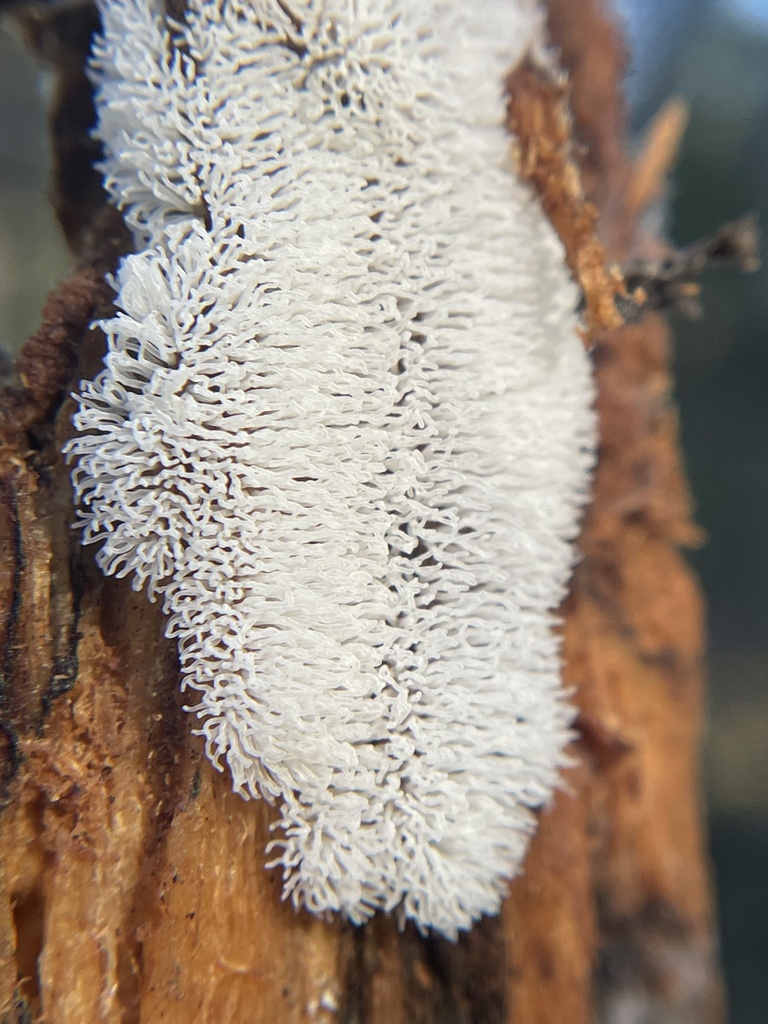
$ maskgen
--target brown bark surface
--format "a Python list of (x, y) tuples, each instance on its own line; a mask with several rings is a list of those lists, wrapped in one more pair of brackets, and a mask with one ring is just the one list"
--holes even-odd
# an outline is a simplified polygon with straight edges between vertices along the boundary
[(564, 789), (544, 812), (525, 866), (498, 918), (483, 921), (457, 944), (420, 936), (380, 917), (362, 928), (316, 920), (279, 902), (280, 878), (263, 869), (271, 810), (231, 795), (228, 778), (213, 771), (181, 707), (177, 659), (158, 610), (123, 582), (103, 579), (73, 533), (70, 486), (60, 450), (70, 427), (69, 388), (98, 369), (104, 339), (88, 323), (108, 311), (111, 293), (102, 276), (129, 245), (118, 218), (106, 209), (92, 178), (79, 193), (75, 184), (89, 158), (88, 143), (74, 141), (90, 104), (81, 69), (93, 15), (86, 8), (25, 17), (32, 43), (63, 69), (55, 109), (58, 211), (80, 260), (77, 271), (47, 300), (41, 328), (20, 354), (18, 386), (3, 393), (0, 420), (0, 629), (4, 641), (0, 701), (0, 1022), (60, 1024), (290, 1024), (304, 1020), (340, 1024), (655, 1024), (722, 1024), (724, 1017), (716, 961), (696, 778), (701, 709), (702, 604), (678, 545), (694, 539), (670, 393), (668, 334), (659, 318), (619, 328), (612, 297), (621, 286), (611, 262), (628, 259), (637, 241), (618, 87), (621, 71), (621, 43), (595, 0), (550, 0), (550, 28), (571, 80), (567, 88), (531, 65), (514, 81), (510, 120), (518, 131), (518, 156), (563, 239), (571, 266), (582, 287), (598, 382), (602, 442), (593, 498), (581, 539), (582, 556), (564, 612), (566, 683), (575, 688), (579, 736)]

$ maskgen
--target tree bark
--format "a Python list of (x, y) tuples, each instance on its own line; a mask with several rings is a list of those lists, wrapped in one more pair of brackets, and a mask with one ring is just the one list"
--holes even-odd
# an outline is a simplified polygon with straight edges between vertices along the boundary
[(60, 451), (71, 430), (71, 387), (99, 370), (104, 338), (88, 324), (110, 312), (112, 292), (104, 277), (130, 245), (119, 217), (104, 204), (85, 127), (93, 114), (83, 66), (94, 18), (90, 6), (21, 14), (33, 48), (60, 68), (53, 113), (57, 211), (79, 263), (73, 275), (47, 299), (39, 330), (19, 355), (18, 385), (3, 392), (0, 416), (0, 618), (3, 642), (0, 738), (2, 815), (0, 841), (0, 1023), (108, 1024), (292, 1024), (303, 1020), (343, 1024), (654, 1024), (722, 1024), (725, 1017), (717, 965), (696, 777), (702, 702), (702, 600), (678, 546), (694, 539), (670, 392), (668, 333), (658, 316), (622, 327), (613, 302), (619, 283), (611, 265), (629, 259), (640, 242), (620, 97), (622, 45), (597, 0), (549, 0), (550, 31), (570, 80), (566, 88), (529, 62), (514, 77), (509, 115), (520, 162), (565, 243), (570, 266), (585, 295), (585, 322), (597, 372), (601, 443), (594, 492), (580, 544), (582, 554), (563, 613), (565, 679), (579, 708), (578, 733), (564, 787), (543, 813), (522, 875), (513, 883), (500, 917), (484, 921), (456, 943), (421, 936), (380, 916), (361, 929), (296, 913), (280, 901), (280, 878), (263, 868), (273, 811), (232, 795), (228, 777), (214, 772), (182, 709), (177, 658), (159, 610), (122, 581), (103, 578), (74, 533), (69, 478)]

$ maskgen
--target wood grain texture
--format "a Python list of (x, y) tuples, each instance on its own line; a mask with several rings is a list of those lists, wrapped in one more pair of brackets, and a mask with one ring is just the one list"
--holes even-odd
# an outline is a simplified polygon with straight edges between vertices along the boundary
[(102, 276), (129, 244), (120, 224), (90, 186), (85, 198), (73, 188), (90, 143), (73, 141), (88, 101), (82, 70), (92, 9), (70, 8), (64, 33), (59, 15), (35, 13), (32, 43), (64, 68), (57, 103), (58, 211), (79, 257), (78, 270), (49, 298), (39, 330), (20, 355), (18, 386), (3, 393), (0, 414), (0, 629), (3, 639), (0, 739), (2, 799), (0, 846), (0, 1022), (59, 1024), (288, 1024), (311, 1021), (327, 1024), (661, 1024), (722, 1024), (724, 1018), (714, 945), (696, 775), (701, 712), (702, 599), (677, 546), (696, 539), (679, 455), (675, 414), (670, 402), (669, 341), (663, 322), (651, 316), (633, 327), (618, 327), (613, 299), (622, 286), (611, 265), (630, 256), (637, 229), (625, 198), (632, 167), (625, 151), (620, 97), (621, 47), (614, 28), (594, 0), (550, 0), (550, 27), (571, 83), (518, 82), (514, 105), (518, 155), (562, 236), (574, 272), (583, 287), (599, 388), (600, 460), (563, 628), (566, 678), (580, 710), (572, 767), (551, 807), (544, 811), (522, 876), (513, 883), (502, 913), (452, 944), (378, 918), (362, 929), (297, 914), (279, 900), (279, 878), (263, 869), (272, 811), (264, 805), (242, 802), (208, 762), (178, 693), (179, 669), (159, 611), (123, 582), (103, 579), (73, 533), (68, 474), (58, 453), (70, 429), (69, 388), (99, 366), (104, 339), (87, 324), (109, 310), (110, 291)]

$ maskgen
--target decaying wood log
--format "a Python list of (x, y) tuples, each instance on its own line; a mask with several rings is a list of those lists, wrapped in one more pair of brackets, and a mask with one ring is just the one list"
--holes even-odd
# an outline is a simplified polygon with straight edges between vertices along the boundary
[(581, 712), (573, 767), (552, 806), (544, 812), (522, 877), (515, 881), (500, 918), (484, 921), (456, 944), (422, 937), (383, 918), (359, 929), (297, 915), (279, 900), (280, 879), (263, 868), (271, 811), (232, 795), (227, 777), (213, 771), (181, 708), (178, 664), (159, 611), (121, 581), (103, 579), (73, 533), (70, 485), (59, 451), (71, 428), (69, 388), (98, 368), (104, 339), (87, 325), (109, 311), (111, 290), (103, 278), (130, 242), (91, 178), (78, 191), (77, 178), (92, 156), (82, 127), (89, 101), (82, 70), (93, 13), (89, 7), (22, 15), (35, 48), (63, 68), (54, 114), (58, 213), (79, 260), (76, 271), (48, 298), (40, 328), (19, 356), (19, 385), (3, 393), (0, 426), (0, 619), (3, 646), (0, 736), (2, 816), (0, 846), (0, 1023), (46, 1023), (292, 1024), (301, 1020), (343, 1024), (609, 1024), (620, 1021), (719, 1024), (724, 1021), (698, 801), (697, 760), (701, 713), (702, 599), (677, 546), (695, 540), (671, 404), (667, 330), (654, 314), (631, 326), (619, 326), (613, 301), (622, 281), (612, 265), (631, 259), (638, 236), (619, 92), (622, 46), (596, 0), (550, 0), (550, 29), (570, 79), (566, 87), (528, 65), (518, 73), (510, 113), (520, 160), (563, 239), (574, 274), (581, 285), (598, 380), (602, 444), (593, 500), (581, 538), (582, 555), (564, 611), (565, 673)]

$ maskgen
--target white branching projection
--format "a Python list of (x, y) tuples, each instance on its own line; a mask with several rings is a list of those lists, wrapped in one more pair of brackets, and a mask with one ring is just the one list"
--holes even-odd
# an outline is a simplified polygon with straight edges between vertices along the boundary
[(194, 0), (182, 25), (169, 20), (160, 0), (102, 0), (104, 31), (94, 58), (106, 185), (134, 233), (139, 251), (122, 263), (117, 282), (119, 314), (103, 325), (110, 343), (104, 371), (82, 390), (70, 456), (85, 542), (100, 542), (99, 565), (162, 598), (212, 762), (227, 765), (238, 793), (280, 801), (283, 814), (272, 855), (283, 868), (286, 896), (315, 912), (340, 911), (357, 923), (384, 909), (451, 937), (497, 907), (525, 854), (537, 808), (549, 799), (564, 759), (571, 713), (563, 692), (553, 615), (567, 584), (594, 445), (590, 374), (573, 315), (574, 298), (559, 243), (533, 198), (515, 177), (504, 127), (503, 77), (540, 33), (538, 13), (521, 0)]

